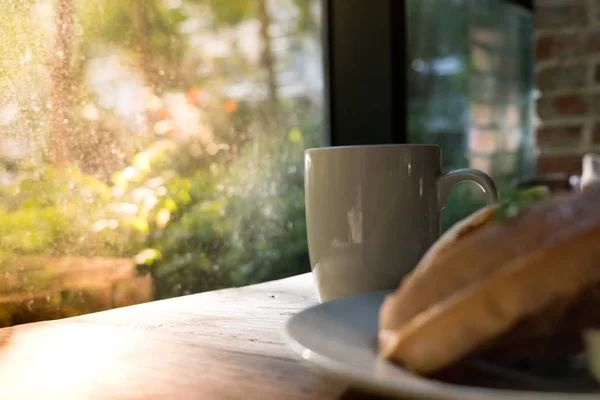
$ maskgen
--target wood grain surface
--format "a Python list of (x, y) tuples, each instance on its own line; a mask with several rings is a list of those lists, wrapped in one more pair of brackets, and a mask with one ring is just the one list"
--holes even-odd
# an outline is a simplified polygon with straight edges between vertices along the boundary
[(0, 399), (291, 399), (376, 399), (376, 397), (349, 389), (347, 384), (334, 381), (309, 369), (283, 342), (282, 331), (285, 321), (297, 312), (317, 303), (311, 275), (306, 274), (291, 278), (247, 287), (205, 293), (160, 301), (67, 319), (17, 326), (0, 330)]

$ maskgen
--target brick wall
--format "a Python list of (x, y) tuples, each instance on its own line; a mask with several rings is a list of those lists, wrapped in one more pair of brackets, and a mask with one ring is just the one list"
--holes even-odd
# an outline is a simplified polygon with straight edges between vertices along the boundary
[[(521, 48), (518, 42), (519, 37), (518, 32), (511, 32), (481, 23), (473, 22), (470, 28), (470, 48), (471, 66), (469, 78), (469, 89), (471, 104), (471, 123), (468, 135), (468, 154), (471, 167), (490, 173), (499, 182), (505, 178), (510, 181), (519, 176), (517, 154), (523, 138), (522, 117), (519, 111), (519, 99), (529, 95), (525, 89), (517, 61)], [(475, 22), (482, 19), (474, 18)]]
[(523, 13), (520, 8), (509, 7), (507, 3), (481, 0), (470, 2), (469, 15), (469, 86), (470, 122), (468, 132), (467, 155), (470, 167), (480, 169), (492, 175), (502, 191), (512, 187), (517, 178), (531, 175), (530, 164), (531, 145), (529, 134), (531, 118), (531, 111), (528, 106), (531, 100), (531, 66), (523, 62), (523, 55), (531, 54), (531, 42), (523, 40), (523, 36), (529, 36), (531, 27), (529, 16)]
[(594, 151), (600, 152), (600, 0), (536, 0), (534, 17), (535, 29), (535, 51), (536, 63), (535, 82), (540, 94), (537, 104), (538, 125), (536, 138), (539, 151), (537, 166), (537, 174), (556, 172), (580, 173), (581, 167), (581, 157), (585, 152)]

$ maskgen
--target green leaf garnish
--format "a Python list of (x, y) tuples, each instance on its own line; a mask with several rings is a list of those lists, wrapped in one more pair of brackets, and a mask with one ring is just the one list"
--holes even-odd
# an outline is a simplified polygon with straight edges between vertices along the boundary
[(540, 201), (547, 199), (551, 197), (551, 193), (548, 187), (544, 186), (538, 186), (518, 191), (511, 196), (500, 203), (499, 208), (493, 220), (498, 222), (503, 220), (517, 217), (520, 213), (528, 208), (532, 205)]

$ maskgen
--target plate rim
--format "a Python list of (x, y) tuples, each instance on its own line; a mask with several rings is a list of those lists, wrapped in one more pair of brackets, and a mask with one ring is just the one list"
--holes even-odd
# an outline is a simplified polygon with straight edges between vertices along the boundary
[[(283, 334), (284, 342), (305, 362), (328, 375), (343, 381), (357, 383), (359, 387), (366, 388), (380, 394), (396, 396), (417, 396), (422, 398), (443, 400), (454, 399), (467, 400), (471, 399), (504, 400), (534, 400), (557, 400), (561, 399), (578, 400), (599, 400), (600, 393), (546, 392), (491, 388), (461, 385), (439, 381), (422, 377), (408, 378), (413, 380), (422, 379), (426, 384), (422, 391), (412, 387), (407, 387), (392, 379), (376, 377), (362, 369), (337, 360), (308, 347), (300, 342), (291, 331), (291, 325), (299, 319), (330, 302), (344, 302), (352, 298), (367, 297), (394, 292), (391, 290), (365, 293), (345, 297), (314, 305), (303, 310), (288, 318), (284, 325)], [(398, 365), (393, 367), (401, 369)]]

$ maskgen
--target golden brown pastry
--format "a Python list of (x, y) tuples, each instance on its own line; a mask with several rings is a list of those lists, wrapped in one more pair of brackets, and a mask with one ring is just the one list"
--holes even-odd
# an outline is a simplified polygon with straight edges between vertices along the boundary
[[(578, 318), (573, 310), (582, 294), (587, 293), (595, 299), (597, 293), (594, 289), (600, 286), (600, 189), (583, 194), (562, 195), (534, 205), (516, 217), (497, 223), (484, 215), (485, 211), (469, 220), (479, 226), (465, 235), (447, 236), (437, 248), (432, 248), (413, 272), (401, 284), (398, 290), (385, 301), (381, 309), (379, 342), (381, 355), (401, 363), (407, 368), (417, 373), (430, 374), (452, 365), (467, 355), (479, 352), (494, 355), (495, 345), (518, 343), (531, 337), (558, 337), (568, 331), (556, 329), (557, 324), (567, 318)], [(592, 314), (589, 319), (596, 320), (596, 314)]]
[(589, 328), (600, 327), (600, 284), (596, 284), (580, 293), (575, 298), (558, 300), (540, 312), (519, 322), (515, 327), (489, 343), (478, 352), (478, 356), (499, 363), (511, 364), (517, 361), (541, 362), (552, 361), (563, 359), (579, 352), (585, 348), (582, 333)]
[[(385, 334), (387, 327), (396, 328), (411, 318), (426, 307), (444, 297), (442, 292), (451, 292), (458, 289), (463, 285), (453, 286), (454, 281), (447, 281), (448, 287), (440, 290), (430, 284), (430, 278), (436, 274), (436, 260), (448, 253), (459, 240), (478, 230), (490, 222), (495, 215), (498, 207), (494, 206), (488, 206), (481, 209), (470, 216), (457, 223), (443, 234), (425, 254), (419, 264), (410, 277), (402, 282), (401, 290), (388, 297), (382, 306), (380, 326), (383, 328), (379, 334)], [(421, 296), (413, 296), (413, 292), (419, 292)], [(412, 297), (410, 301), (405, 300), (407, 296)], [(476, 280), (476, 275), (468, 276)], [(430, 272), (429, 268), (434, 268)], [(426, 287), (422, 287), (424, 283)]]

